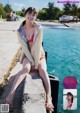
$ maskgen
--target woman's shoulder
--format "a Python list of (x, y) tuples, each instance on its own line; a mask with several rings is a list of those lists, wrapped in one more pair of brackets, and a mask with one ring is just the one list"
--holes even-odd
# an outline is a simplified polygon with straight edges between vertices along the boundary
[(36, 30), (37, 28), (38, 30), (43, 28), (41, 24), (37, 22), (34, 22)]
[(19, 26), (17, 30), (18, 31), (20, 31), (18, 32), (22, 31), (23, 27), (24, 26), (26, 21), (25, 20), (23, 21), (22, 22)]

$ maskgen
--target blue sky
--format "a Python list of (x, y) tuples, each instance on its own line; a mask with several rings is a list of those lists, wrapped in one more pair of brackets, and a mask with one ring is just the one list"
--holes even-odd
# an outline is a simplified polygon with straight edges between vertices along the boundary
[[(35, 9), (39, 10), (45, 7), (48, 7), (48, 2), (54, 2), (55, 4), (55, 6), (59, 7), (61, 10), (63, 8), (63, 4), (61, 3), (57, 3), (57, 1), (65, 1), (63, 0), (0, 0), (0, 4), (1, 2), (4, 6), (6, 3), (9, 3), (14, 10), (20, 10), (24, 7), (27, 8), (31, 6), (37, 8)], [(80, 0), (76, 0), (76, 1), (80, 1)], [(80, 2), (79, 5), (77, 6), (80, 6)]]

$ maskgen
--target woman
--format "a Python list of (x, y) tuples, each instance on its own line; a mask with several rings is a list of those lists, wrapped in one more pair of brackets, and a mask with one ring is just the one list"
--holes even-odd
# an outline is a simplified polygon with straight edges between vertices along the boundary
[(12, 87), (12, 88), (9, 94), (6, 99), (6, 103), (7, 103), (11, 106), (9, 107), (13, 107), (13, 104), (12, 103), (16, 88), (17, 88), (19, 84), (20, 84), (27, 74), (28, 72), (29, 74), (30, 70), (34, 70), (34, 69), (39, 71), (39, 73), (42, 78), (43, 79), (46, 92), (46, 103), (45, 101), (46, 108), (52, 111), (53, 111), (54, 107), (52, 103), (51, 96), (51, 90), (49, 77), (47, 72), (46, 65), (45, 53), (42, 46), (42, 26), (36, 23), (35, 21), (37, 17), (37, 12), (35, 8), (29, 7), (25, 12), (25, 19), (26, 17), (25, 21), (23, 21), (19, 28), (17, 32), (19, 41), (21, 45), (22, 49), (21, 51), (20, 62), (21, 63), (23, 67), (21, 71), (17, 73), (17, 75)]
[(67, 98), (66, 98), (68, 102), (67, 110), (71, 110), (73, 102), (73, 100), (74, 98), (72, 93), (68, 92), (67, 94)]

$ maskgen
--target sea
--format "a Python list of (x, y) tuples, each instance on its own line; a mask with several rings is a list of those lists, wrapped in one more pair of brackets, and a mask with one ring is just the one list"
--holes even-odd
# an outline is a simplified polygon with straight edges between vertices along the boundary
[[(80, 113), (80, 28), (62, 28), (46, 27), (47, 26), (43, 27), (43, 46), (45, 50), (46, 52), (47, 50), (47, 70), (49, 74), (53, 76), (58, 77), (59, 81), (59, 85), (58, 102), (58, 112), (56, 113)], [(63, 80), (64, 78), (68, 76), (72, 76), (76, 77), (76, 78), (78, 82), (78, 84), (76, 88), (77, 90), (77, 110), (63, 110), (63, 89), (64, 91)]]

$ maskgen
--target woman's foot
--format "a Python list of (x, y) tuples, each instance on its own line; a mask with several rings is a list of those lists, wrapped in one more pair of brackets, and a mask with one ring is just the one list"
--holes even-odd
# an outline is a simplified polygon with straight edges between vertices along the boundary
[(45, 105), (47, 110), (54, 111), (54, 105), (52, 103), (52, 97), (48, 96), (47, 98), (46, 96), (46, 100)]

